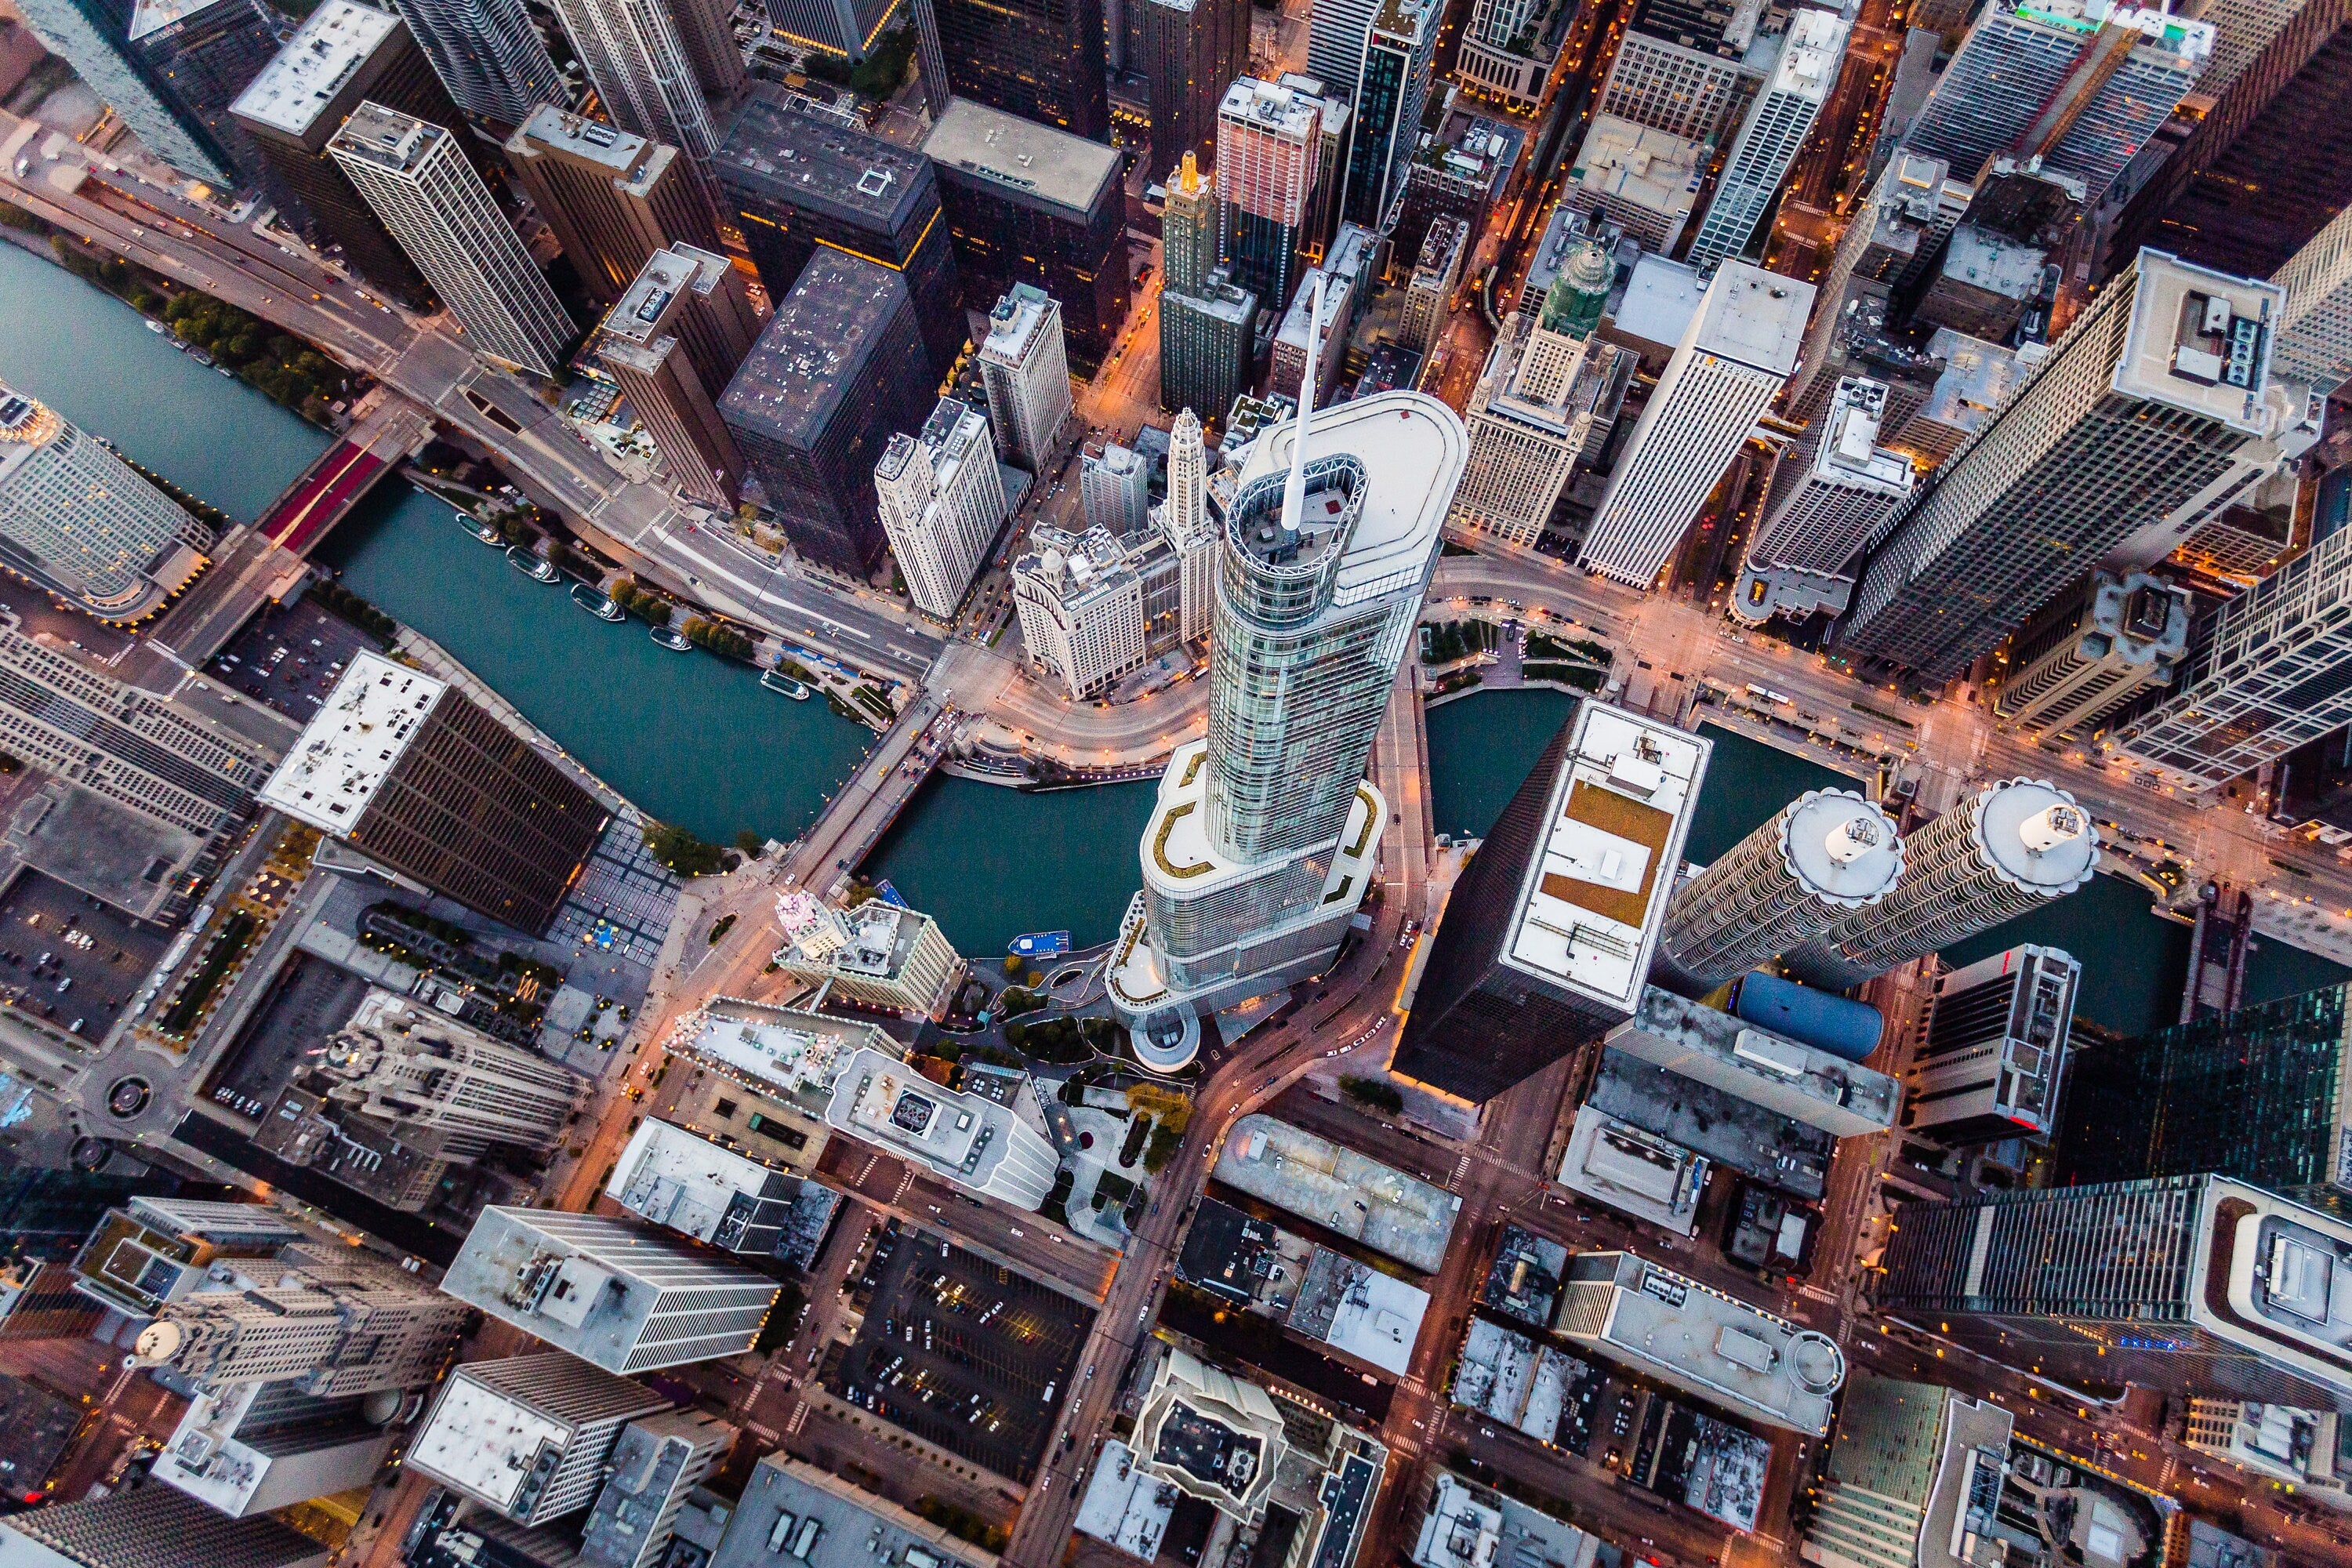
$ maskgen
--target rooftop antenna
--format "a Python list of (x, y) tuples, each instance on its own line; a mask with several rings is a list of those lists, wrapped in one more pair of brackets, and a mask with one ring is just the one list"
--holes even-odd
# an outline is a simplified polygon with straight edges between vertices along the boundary
[(1319, 363), (1325, 293), (1326, 275), (1318, 268), (1313, 280), (1306, 363), (1301, 379), (1292, 462), (1284, 494), (1283, 523), (1296, 531), (1304, 516), (1306, 488), (1307, 443)]

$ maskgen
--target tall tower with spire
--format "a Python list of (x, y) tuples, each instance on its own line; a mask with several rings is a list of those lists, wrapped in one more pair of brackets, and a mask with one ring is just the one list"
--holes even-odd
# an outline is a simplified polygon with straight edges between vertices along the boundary
[[(1466, 436), (1453, 411), (1423, 394), (1385, 392), (1317, 416), (1310, 392), (1295, 421), (1253, 442), (1223, 523), (1212, 643), (1208, 734), (1174, 751), (1139, 846), (1144, 887), (1129, 908), (1110, 981), (1112, 1003), (1133, 1028), (1139, 1059), (1163, 1072), (1184, 1065), (1197, 1050), (1201, 1016), (1279, 989), (1328, 967), (1374, 873), (1388, 805), (1364, 774), (1440, 547), (1442, 525), (1466, 454)], [(1319, 283), (1310, 303), (1310, 331), (1319, 331), (1325, 302)]]
[(1205, 445), (1201, 422), (1189, 405), (1179, 413), (1171, 427), (1170, 450), (1166, 463), (1167, 496), (1159, 512), (1160, 525), (1178, 557), (1180, 591), (1179, 636), (1187, 644), (1210, 636), (1215, 611), (1215, 586), (1218, 560), (1218, 536), (1207, 511)]

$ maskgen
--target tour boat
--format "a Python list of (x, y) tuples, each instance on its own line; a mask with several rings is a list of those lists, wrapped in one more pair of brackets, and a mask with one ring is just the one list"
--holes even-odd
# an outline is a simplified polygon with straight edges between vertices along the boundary
[(582, 583), (573, 584), (569, 594), (573, 602), (600, 619), (609, 622), (619, 622), (625, 618), (625, 614), (616, 602), (592, 584)]
[(761, 683), (765, 689), (783, 694), (797, 701), (806, 701), (811, 696), (811, 690), (804, 683), (783, 675), (778, 670), (771, 668), (762, 673)]
[(164, 323), (159, 320), (148, 317), (143, 323), (152, 333), (163, 334), (166, 331)]
[(518, 545), (509, 549), (506, 555), (509, 563), (536, 582), (551, 583), (558, 579), (559, 574), (554, 566), (525, 547)]
[(667, 649), (682, 652), (689, 651), (693, 645), (676, 629), (665, 626), (652, 628), (651, 633), (652, 640)]

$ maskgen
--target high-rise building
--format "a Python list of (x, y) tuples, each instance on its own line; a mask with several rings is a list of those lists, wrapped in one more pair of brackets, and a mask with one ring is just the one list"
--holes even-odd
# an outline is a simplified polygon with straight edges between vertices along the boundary
[(286, 1383), (318, 1399), (427, 1386), (438, 1376), (467, 1320), (467, 1307), (392, 1266), (356, 1255), (348, 1258), (315, 1257), (315, 1249), (297, 1247), (280, 1258), (228, 1266), (207, 1275), (195, 1290), (168, 1304), (138, 1337), (132, 1362), (142, 1368), (161, 1367), (215, 1389), (247, 1384)]
[(1852, 594), (1856, 560), (1881, 536), (1914, 489), (1915, 476), (1908, 458), (1878, 445), (1887, 403), (1887, 385), (1861, 376), (1840, 381), (1829, 404), (1776, 469), (1760, 523), (1748, 548), (1729, 608), (1735, 616), (1758, 625), (1778, 615), (1796, 619), (1843, 611)]
[(1561, 1287), (1558, 1332), (1577, 1344), (1750, 1420), (1811, 1436), (1827, 1433), (1833, 1397), (1845, 1379), (1845, 1359), (1833, 1340), (1626, 1252), (1594, 1252), (1571, 1256)]
[(642, 1219), (674, 1229), (729, 1253), (806, 1263), (838, 1206), (838, 1195), (707, 1136), (659, 1118), (648, 1118), (640, 1125), (616, 1160), (604, 1194)]
[(1788, 969), (1800, 981), (1831, 989), (1845, 989), (2076, 890), (2094, 874), (2100, 854), (2096, 828), (2069, 794), (2045, 782), (2017, 778), (1989, 785), (1906, 837), (1902, 870), (1895, 888), (1878, 901), (1845, 912), (1813, 938), (1783, 952)]
[[(965, 973), (965, 963), (929, 916), (876, 899), (843, 910), (829, 910), (805, 893), (779, 896), (778, 921), (788, 942), (773, 957), (787, 978), (830, 985), (832, 994), (845, 1000), (915, 1017), (942, 1017)], [(827, 1020), (799, 1020), (812, 1028)]]
[(914, 605), (927, 616), (950, 622), (1006, 518), (1009, 508), (986, 417), (962, 401), (943, 397), (918, 436), (893, 435), (877, 468), (875, 480), (880, 518)]
[(778, 1451), (764, 1456), (751, 1471), (711, 1562), (715, 1568), (743, 1568), (778, 1554), (765, 1548), (768, 1539), (850, 1542), (875, 1541), (874, 1556), (903, 1563), (911, 1552), (918, 1564), (933, 1558), (940, 1568), (992, 1568), (993, 1557), (903, 1508), (832, 1473)]
[(1626, 1058), (1648, 1064), (1685, 1081), (1674, 1091), (1721, 1104), (1725, 1099), (1772, 1111), (1777, 1117), (1841, 1137), (1864, 1136), (1893, 1128), (1903, 1091), (1897, 1080), (1840, 1056), (1751, 1024), (1744, 1018), (1694, 1002), (1654, 984), (1643, 987), (1636, 1014), (1605, 1036), (1609, 1059)]
[(2298, 5), (2216, 5), (2202, 19), (2217, 23), (2216, 48), (2195, 90), (2217, 98), (2183, 141), (2135, 194), (2106, 232), (2102, 274), (2123, 270), (2142, 247), (2156, 247), (2200, 265), (2247, 276), (2272, 277), (2352, 199), (2352, 7), (2347, 0), (2305, 0)]
[[(1292, 1458), (1281, 1410), (1264, 1388), (1202, 1362), (1184, 1350), (1172, 1348), (1160, 1362), (1138, 1414), (1134, 1460), (1145, 1474), (1205, 1503), (1244, 1525), (1264, 1522), (1278, 1471)], [(1213, 1467), (1191, 1463), (1202, 1442), (1253, 1456), (1253, 1464)]]
[(1364, 41), (1379, 10), (1381, 0), (1328, 0), (1311, 9), (1307, 68), (1325, 90), (1341, 100), (1352, 100), (1360, 83)]
[(1041, 477), (1046, 472), (1073, 405), (1059, 300), (1024, 283), (1009, 290), (993, 305), (979, 356), (991, 425), (1006, 457)]
[(1454, 72), (1471, 86), (1502, 99), (1515, 108), (1539, 115), (1548, 99), (1555, 63), (1579, 8), (1566, 0), (1474, 0), (1469, 21), (1463, 30)]
[(625, 1425), (668, 1412), (670, 1402), (643, 1385), (614, 1375), (572, 1355), (551, 1352), (463, 1363), (451, 1376), (408, 1449), (404, 1463), (419, 1473), (520, 1523), (537, 1526), (588, 1507), (602, 1484)]
[(274, 176), (248, 133), (229, 113), (230, 105), (278, 53), (283, 23), (261, 0), (136, 0), (126, 38), (146, 66), (152, 79), (173, 101), (183, 116), (201, 126), (226, 160), (229, 171), (242, 185), (261, 188), (275, 198)]
[(1809, 284), (1768, 272), (1733, 258), (1719, 268), (1636, 424), (1579, 553), (1579, 565), (1633, 586), (1645, 588), (1654, 581), (1756, 423), (1793, 370), (1815, 289)]
[(2245, 1181), (2327, 1213), (2352, 1213), (2352, 1175), (2339, 1161), (2345, 1139), (2352, 1129), (2346, 986), (2338, 984), (2153, 1031), (2131, 1040), (2096, 1043), (2077, 1051), (2056, 1148), (2062, 1174), (2072, 1183), (2103, 1183), (2212, 1173)]
[(771, 301), (784, 300), (820, 247), (841, 251), (901, 272), (909, 289), (935, 376), (945, 374), (964, 343), (952, 246), (940, 222), (940, 192), (931, 163), (920, 155), (815, 111), (806, 100), (755, 84), (712, 167)]
[(2193, 633), (2193, 649), (2167, 698), (2115, 726), (2104, 743), (2195, 792), (2210, 791), (2339, 728), (2352, 713), (2352, 687), (2344, 677), (2352, 668), (2352, 634), (2327, 616), (2341, 601), (2347, 580), (2352, 580), (2352, 541), (2340, 532), (2326, 538), (2210, 615)]
[(887, 549), (872, 477), (892, 434), (919, 425), (932, 405), (936, 384), (906, 277), (892, 268), (829, 247), (810, 259), (790, 294), (783, 298), (717, 405), (765, 500), (797, 553), (831, 570), (861, 579), (878, 567)]
[(1118, 537), (1098, 527), (1077, 535), (1040, 524), (1031, 534), (1029, 550), (1015, 560), (1013, 569), (1013, 599), (1030, 663), (1076, 700), (1098, 697), (1121, 679), (1141, 668), (1148, 657), (1142, 584)]
[(275, 1259), (287, 1248), (311, 1239), (268, 1204), (142, 1196), (107, 1213), (71, 1261), (75, 1290), (105, 1308), (131, 1319), (150, 1319), (204, 1285), (213, 1266), (225, 1260)]
[(105, 446), (47, 405), (0, 384), (0, 562), (100, 620), (132, 625), (158, 612), (204, 569), (215, 542), (212, 531)]
[(2352, 1510), (2352, 1416), (2245, 1401), (2190, 1398), (2187, 1403), (2183, 1445), (2219, 1458), (2258, 1478), (2288, 1485), (2302, 1498), (2342, 1511)]
[(333, 1554), (330, 1548), (267, 1514), (239, 1519), (216, 1510), (168, 1486), (149, 1484), (90, 1500), (55, 1503), (0, 1519), (0, 1561), (37, 1568), (170, 1568), (200, 1562), (209, 1568), (324, 1568)]
[[(766, 8), (771, 29), (790, 40), (853, 60), (863, 60), (887, 23), (900, 14), (897, 0), (770, 0)], [(926, 56), (921, 63), (927, 97), (933, 89), (930, 76), (934, 63)], [(946, 89), (943, 85), (936, 89), (943, 100)]]
[(608, 307), (629, 287), (651, 255), (674, 243), (718, 251), (717, 216), (707, 183), (677, 148), (541, 104), (505, 144), (507, 158), (519, 184), (550, 226), (592, 300)]
[(1126, 212), (1121, 155), (1116, 149), (960, 98), (939, 118), (922, 149), (936, 166), (968, 310), (975, 310), (1019, 283), (1032, 285), (1058, 302), (1073, 361), (1089, 372), (1109, 355), (1128, 311), (1132, 283), (1126, 251)]
[(1898, 1210), (1876, 1295), (1879, 1310), (2006, 1364), (2029, 1365), (2062, 1384), (2132, 1383), (2174, 1394), (2231, 1394), (2314, 1409), (2352, 1409), (2352, 1374), (2340, 1353), (2352, 1310), (2332, 1281), (2352, 1237), (2352, 1225), (2229, 1176), (2200, 1174), (2043, 1190), (1983, 1193), (1960, 1200), (1908, 1204)]
[(638, 1417), (622, 1428), (611, 1457), (612, 1474), (599, 1492), (583, 1530), (579, 1568), (652, 1568), (663, 1560), (688, 1494), (726, 1458), (739, 1435), (737, 1427), (700, 1411), (678, 1410)]
[(2000, 1542), (1994, 1523), (2014, 1425), (2014, 1416), (1990, 1400), (1968, 1398), (1942, 1386), (1906, 1382), (1864, 1373), (1849, 1379), (1843, 1398), (1838, 1431), (1800, 1549), (1803, 1561), (1827, 1568), (1974, 1568), (1971, 1541)]
[(684, 1244), (631, 1219), (493, 1205), (483, 1209), (441, 1285), (446, 1293), (611, 1373), (644, 1372), (743, 1352), (756, 1337), (778, 1292), (774, 1282), (735, 1263)]
[[(670, 17), (693, 74), (710, 108), (713, 122), (722, 127), (750, 79), (743, 50), (734, 37), (734, 7), (730, 0), (669, 0)], [(858, 35), (861, 54), (870, 33)]]
[(1139, 23), (1141, 57), (1129, 68), (1141, 74), (1148, 85), (1151, 121), (1150, 153), (1152, 168), (1172, 167), (1188, 153), (1221, 162), (1219, 115), (1228, 84), (1248, 72), (1251, 21), (1250, 0), (1129, 0)]
[(1207, 508), (1207, 466), (1201, 422), (1189, 406), (1180, 411), (1171, 427), (1166, 468), (1166, 498), (1157, 518), (1179, 560), (1179, 640), (1190, 644), (1208, 636), (1213, 621), (1219, 556), (1219, 537)]
[(1993, 707), (2003, 719), (2022, 727), (2055, 735), (2095, 733), (2104, 721), (2153, 689), (2171, 686), (2186, 656), (2193, 605), (2188, 591), (2146, 573), (2115, 574), (2094, 572), (2079, 595), (2058, 600), (2019, 631), (2007, 650), (2007, 673), (1994, 694)]
[(1160, 312), (1160, 399), (1163, 409), (1209, 409), (1211, 418), (1219, 417), (1244, 388), (1250, 368), (1256, 296), (1234, 284), (1216, 258), (1222, 233), (1210, 184), (1201, 177), (1196, 160), (1188, 155), (1169, 179), (1162, 226), (1164, 243)]
[(2352, 374), (2352, 206), (2347, 207), (2294, 253), (2273, 279), (2286, 291), (2286, 306), (2274, 332), (2272, 369), (2283, 380), (2305, 383), (2321, 391), (2332, 389)]
[(1407, 289), (1397, 341), (1407, 348), (1424, 354), (1435, 347), (1444, 326), (1452, 292), (1460, 280), (1468, 248), (1469, 225), (1460, 218), (1443, 217), (1433, 223), (1424, 236)]
[(491, 1037), (433, 1008), (423, 1008), (381, 989), (372, 989), (348, 1024), (327, 1042), (320, 1068), (332, 1082), (328, 1098), (394, 1124), (438, 1130), (443, 1152), (456, 1158), (479, 1154), (496, 1144), (542, 1152), (559, 1143), (572, 1118), (590, 1099), (590, 1082), (555, 1062)]
[(1874, 380), (1885, 388), (1885, 405), (1879, 419), (1880, 441), (1885, 445), (1928, 400), (1943, 367), (1933, 353), (1914, 348), (1898, 328), (1890, 331), (1891, 289), (1885, 282), (1864, 277), (1850, 277), (1838, 295), (1823, 290), (1801, 353), (1800, 366), (1782, 395), (1781, 410), (1790, 421), (1808, 425), (1822, 416), (1842, 381), (1852, 378)]
[(1613, 268), (1601, 247), (1593, 244), (1561, 269), (1538, 310), (1508, 316), (1473, 391), (1466, 413), (1471, 451), (1450, 521), (1530, 547), (1539, 539), (1575, 467), (1599, 463), (1640, 356), (1592, 335)]
[(272, 61), (231, 105), (230, 112), (253, 140), (282, 185), (293, 194), (307, 216), (305, 232), (322, 246), (339, 248), (347, 266), (377, 288), (412, 304), (425, 298), (424, 279), (326, 148), (331, 137), (361, 102), (373, 100), (440, 125), (459, 124), (459, 113), (427, 58), (397, 16), (349, 0), (322, 0)]
[[(623, 130), (652, 142), (680, 149), (689, 160), (707, 161), (718, 151), (719, 133), (667, 0), (552, 0), (552, 6), (605, 112)], [(701, 0), (677, 0), (681, 10)]]
[(1214, 161), (1217, 212), (1217, 257), (1235, 284), (1253, 292), (1267, 309), (1286, 310), (1304, 264), (1302, 252), (1321, 240), (1308, 229), (1319, 167), (1322, 99), (1301, 89), (1242, 76), (1228, 85), (1216, 111)]
[(305, 1393), (292, 1381), (195, 1385), (194, 1395), (152, 1466), (152, 1478), (231, 1518), (250, 1518), (335, 1493), (373, 1487), (394, 1436), (384, 1423), (367, 1420), (367, 1401), (357, 1397), (319, 1398)]
[(1809, 789), (1674, 893), (1666, 910), (1657, 966), (1661, 982), (1693, 994), (1702, 994), (1820, 935), (1846, 913), (1877, 903), (1895, 889), (1905, 868), (1905, 848), (1885, 810), (1852, 791)]
[(917, 1164), (954, 1184), (1029, 1212), (1039, 1209), (1054, 1189), (1059, 1161), (1052, 1143), (1006, 1106), (982, 1096), (949, 1090), (928, 1080), (894, 1056), (868, 1047), (858, 1051), (840, 1067), (825, 1117), (830, 1126)]
[(1053, 126), (1088, 141), (1107, 143), (1109, 132), (1105, 13), (1102, 0), (912, 0), (928, 106), (935, 120), (945, 114), (951, 94), (1043, 126)]
[(1742, 255), (1770, 206), (1841, 71), (1848, 24), (1839, 13), (1800, 7), (1791, 22), (1771, 75), (1750, 106), (1731, 147), (1700, 228), (1684, 259), (1704, 271), (1727, 257)]
[(1958, 677), (2089, 564), (2099, 563), (2154, 518), (2159, 519), (2241, 468), (2241, 451), (2273, 437), (2299, 413), (2269, 376), (2269, 338), (2284, 300), (2276, 285), (2211, 272), (2150, 250), (2100, 294), (1984, 423), (1906, 503), (1864, 570), (1834, 643), (1848, 655), (1906, 668), (1935, 682)]
[(235, 184), (230, 159), (200, 120), (187, 113), (163, 87), (129, 37), (136, 0), (28, 0), (16, 9), (48, 52), (61, 58), (152, 154), (184, 174), (222, 185)]
[(1910, 1061), (1906, 1125), (1934, 1142), (1951, 1146), (2048, 1134), (2053, 1130), (2069, 1055), (2069, 1042), (2081, 966), (2071, 955), (2056, 948), (2023, 943), (1937, 977), (1924, 1037)]
[(122, 683), (18, 632), (0, 632), (0, 745), (26, 764), (70, 781), (118, 805), (200, 837), (226, 834), (246, 817), (268, 774), (272, 758), (249, 738), (217, 725), (198, 712)]
[(260, 793), (266, 805), (347, 841), (360, 852), (519, 931), (535, 934), (547, 929), (611, 818), (605, 807), (558, 766), (446, 681), (363, 650), (355, 656), (320, 711)]
[(1441, 541), (1442, 525), (1465, 459), (1465, 432), (1450, 409), (1422, 395), (1391, 391), (1353, 401), (1314, 420), (1310, 409), (1253, 442), (1226, 515), (1214, 630), (1207, 737), (1173, 752), (1139, 846), (1144, 888), (1129, 910), (1110, 982), (1112, 1003), (1136, 1030), (1139, 1054), (1166, 1071), (1197, 1050), (1199, 1016), (1318, 972), (1330, 962), (1365, 891), (1389, 808), (1364, 773)]
[(1081, 508), (1087, 529), (1103, 529), (1120, 540), (1141, 531), (1149, 526), (1150, 463), (1143, 455), (1118, 442), (1084, 452), (1081, 466)]
[(743, 281), (725, 257), (680, 244), (654, 252), (606, 316), (597, 353), (651, 434), (667, 468), (686, 492), (715, 507), (733, 508), (743, 473), (742, 458), (715, 405), (757, 339), (761, 324)]
[(1780, 39), (1761, 29), (1765, 9), (1755, 6), (1704, 6), (1683, 0), (1643, 0), (1630, 18), (1600, 94), (1597, 111), (1687, 140), (1714, 142), (1735, 121), (1773, 68)]
[(1386, 232), (1388, 216), (1402, 190), (1406, 171), (1419, 141), (1444, 7), (1431, 0), (1381, 0), (1361, 39), (1360, 62), (1352, 100), (1351, 133), (1341, 173), (1339, 216), (1371, 230)]
[(459, 146), (459, 133), (371, 101), (356, 109), (327, 144), (330, 152), (444, 303), (450, 308), (479, 352), (540, 375), (553, 375), (578, 331)]
[[(1380, 245), (1378, 235), (1352, 223), (1343, 224), (1323, 264), (1309, 268), (1273, 338), (1266, 384), (1270, 395), (1303, 402), (1302, 385), (1312, 374), (1315, 401), (1327, 400), (1337, 389), (1349, 338), (1374, 286), (1372, 261)], [(1326, 301), (1321, 315), (1317, 318), (1313, 296), (1320, 289)]]
[(394, 6), (423, 48), (451, 99), (468, 114), (500, 129), (519, 127), (540, 103), (568, 104), (570, 97), (522, 0), (391, 0)]
[(1712, 744), (1702, 737), (1589, 700), (1558, 732), (1506, 807), (1450, 895), (1391, 1064), (1393, 1071), (1460, 1100), (1483, 1103), (1599, 1037), (1634, 1014), (1641, 999)]

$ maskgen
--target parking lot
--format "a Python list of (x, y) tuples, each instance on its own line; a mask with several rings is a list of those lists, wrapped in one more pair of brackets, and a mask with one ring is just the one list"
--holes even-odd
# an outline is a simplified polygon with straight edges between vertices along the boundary
[(366, 979), (313, 956), (297, 953), (275, 980), (269, 996), (248, 1021), (204, 1089), (214, 1100), (244, 1115), (259, 1118), (291, 1079), (298, 1067), (349, 1021), (370, 988)]
[(137, 925), (122, 914), (62, 883), (28, 869), (0, 900), (0, 995), (14, 1005), (94, 1042), (103, 1039), (167, 946), (170, 936)]
[(306, 599), (284, 609), (266, 608), (206, 667), (206, 676), (304, 724), (314, 716), (354, 652), (378, 646), (366, 632)]
[(1076, 1366), (1094, 1316), (1071, 1299), (919, 1231), (885, 1227), (859, 1291), (866, 1302), (858, 1339), (829, 1365), (824, 1380), (833, 1394), (999, 1475), (1025, 1482), (1040, 1463), (1060, 1405), (1082, 1371)]

